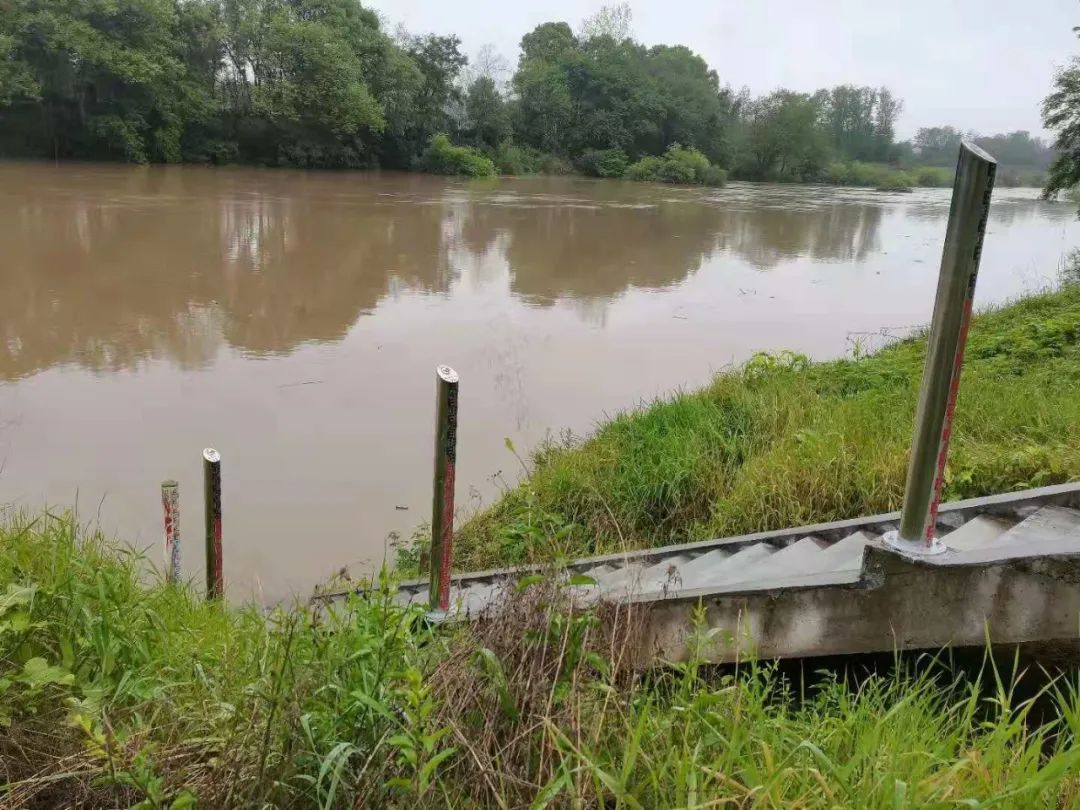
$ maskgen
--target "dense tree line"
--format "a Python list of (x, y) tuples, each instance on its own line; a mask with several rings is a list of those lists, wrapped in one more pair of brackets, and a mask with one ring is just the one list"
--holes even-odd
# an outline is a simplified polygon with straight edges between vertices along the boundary
[[(542, 23), (522, 38), (516, 68), (507, 82), (488, 58), (470, 66), (457, 37), (386, 32), (377, 15), (354, 0), (0, 0), (0, 154), (163, 162), (248, 163), (321, 167), (389, 167), (472, 173), (576, 170), (609, 176), (614, 174), (705, 183), (723, 177), (717, 166), (749, 179), (812, 180), (860, 174), (828, 168), (838, 162), (952, 162), (960, 132), (947, 127), (921, 131), (913, 143), (897, 144), (894, 129), (903, 105), (888, 89), (845, 85), (806, 94), (781, 90), (757, 99), (728, 87), (699, 55), (680, 45), (647, 46), (632, 38), (628, 6), (606, 7), (575, 31), (565, 22)], [(1022, 132), (999, 137), (1003, 147), (1049, 152)]]
[(374, 14), (353, 0), (0, 0), (0, 52), (6, 56), (0, 75), (0, 102), (7, 102), (0, 123), (4, 152), (148, 161), (232, 161), (321, 166), (403, 165), (434, 132), (449, 127), (448, 106), (458, 93), (456, 81), (465, 60), (456, 37), (389, 37)]
[(937, 166), (950, 166), (954, 164), (961, 141), (965, 138), (973, 140), (993, 155), (1002, 165), (1023, 168), (1046, 169), (1054, 158), (1056, 151), (1041, 139), (1034, 137), (1027, 131), (1018, 131), (990, 136), (980, 136), (975, 133), (964, 133), (952, 126), (920, 128), (912, 140), (900, 145), (901, 155), (905, 157), (909, 155), (923, 164)]

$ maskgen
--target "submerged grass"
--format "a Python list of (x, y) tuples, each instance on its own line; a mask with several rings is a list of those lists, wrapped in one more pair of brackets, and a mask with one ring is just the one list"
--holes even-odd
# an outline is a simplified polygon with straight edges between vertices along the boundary
[[(537, 451), (530, 475), (486, 511), (466, 522), (459, 532), (455, 564), (464, 570), (552, 558), (552, 554), (575, 556), (780, 528), (899, 509), (926, 342), (920, 335), (871, 354), (825, 363), (810, 363), (799, 354), (759, 355), (739, 369), (718, 375), (707, 389), (678, 395), (615, 417), (586, 441), (550, 444)], [(971, 330), (944, 489), (947, 500), (1080, 480), (1080, 284), (1067, 284), (1057, 291), (1036, 295), (976, 317)]]
[[(193, 590), (145, 582), (145, 568), (138, 556), (79, 530), (68, 517), (10, 515), (0, 531), (0, 807), (262, 808), (428, 807), (787, 808), (974, 806), (1064, 808), (1080, 803), (1080, 694), (1073, 680), (1052, 680), (1024, 698), (993, 668), (967, 675), (927, 662), (854, 679), (819, 675), (805, 682), (751, 661), (738, 669), (706, 669), (697, 661), (643, 674), (626, 655), (641, 616), (614, 606), (580, 609), (549, 578), (511, 596), (502, 613), (474, 626), (430, 630), (415, 611), (393, 607), (384, 588), (318, 617), (300, 608), (265, 611), (205, 604)], [(698, 620), (693, 637), (706, 643), (705, 623)]]

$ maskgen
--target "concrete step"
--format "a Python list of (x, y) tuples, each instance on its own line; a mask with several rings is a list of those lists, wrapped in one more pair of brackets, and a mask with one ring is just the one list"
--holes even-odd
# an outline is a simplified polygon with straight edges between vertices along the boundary
[(477, 615), (492, 604), (500, 591), (502, 584), (496, 583), (472, 585), (457, 591), (451, 591), (450, 599), (452, 608), (459, 604), (463, 611), (472, 616)]
[(734, 556), (733, 552), (721, 549), (715, 549), (695, 557), (684, 565), (683, 578), (685, 588), (687, 578), (697, 580), (709, 577), (716, 573)]
[(829, 546), (823, 541), (815, 537), (807, 536), (750, 566), (744, 570), (745, 576), (729, 582), (739, 582), (759, 580), (763, 581), (789, 577), (801, 573), (814, 566), (815, 562)]
[[(624, 568), (610, 563), (606, 563), (580, 570), (578, 573), (593, 579), (599, 584), (603, 582), (614, 574), (624, 570)], [(573, 571), (570, 575), (574, 575)]]
[(1042, 507), (1001, 534), (994, 540), (984, 545), (957, 552), (954, 556), (942, 562), (946, 564), (973, 564), (990, 563), (1023, 557), (1070, 554), (1080, 554), (1080, 510), (1051, 505)]
[(816, 558), (813, 569), (808, 569), (806, 573), (841, 572), (857, 571), (861, 569), (863, 553), (866, 546), (876, 536), (861, 529), (833, 544)]
[(645, 565), (637, 561), (623, 560), (613, 572), (603, 575), (599, 580), (602, 591), (608, 593), (617, 591), (624, 592), (632, 585), (636, 585), (646, 569)]
[(712, 588), (745, 578), (747, 571), (762, 560), (776, 553), (776, 548), (765, 541), (744, 547), (739, 551), (721, 559), (716, 552), (711, 552), (692, 562), (684, 569), (681, 590)]
[(426, 585), (413, 591), (399, 590), (395, 597), (395, 601), (401, 604), (426, 604), (429, 599), (429, 589)]
[(595, 583), (571, 586), (573, 591), (577, 594), (589, 598), (595, 598), (604, 592), (606, 579), (622, 570), (614, 564), (606, 563), (574, 572), (569, 572), (569, 577), (579, 575), (591, 578)]
[(1015, 525), (1017, 521), (989, 515), (979, 515), (944, 537), (943, 541), (948, 548), (955, 551), (966, 551), (981, 547), (987, 546), (999, 538)]
[(728, 591), (747, 591), (772, 590), (788, 587), (804, 587), (846, 583), (857, 580), (861, 571), (862, 553), (866, 543), (874, 536), (864, 532), (857, 532), (831, 545), (816, 537), (808, 536), (757, 564), (747, 577), (736, 582), (725, 583), (721, 589)]
[(680, 554), (666, 559), (644, 569), (636, 585), (636, 591), (640, 593), (659, 591), (673, 592), (682, 589), (685, 576), (684, 568), (694, 560), (694, 554)]
[(1064, 543), (1066, 546), (1075, 545), (1080, 552), (1080, 511), (1064, 507), (1054, 506), (1045, 506), (1000, 535), (991, 547), (1017, 543), (1025, 545), (1025, 551), (1034, 550), (1034, 547), (1057, 547)]

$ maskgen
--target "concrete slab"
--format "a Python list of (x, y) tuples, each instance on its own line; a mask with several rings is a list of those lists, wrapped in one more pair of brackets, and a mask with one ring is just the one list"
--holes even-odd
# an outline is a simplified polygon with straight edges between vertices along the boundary
[(1005, 518), (988, 515), (979, 515), (970, 520), (962, 526), (944, 537), (943, 541), (948, 548), (955, 551), (967, 551), (987, 546), (1014, 526), (1016, 521)]
[(1080, 553), (1080, 510), (1055, 506), (1045, 506), (1018, 523), (988, 545), (952, 554), (941, 555), (934, 562), (941, 565), (974, 565), (990, 563), (1002, 560), (1034, 556), (1065, 555)]

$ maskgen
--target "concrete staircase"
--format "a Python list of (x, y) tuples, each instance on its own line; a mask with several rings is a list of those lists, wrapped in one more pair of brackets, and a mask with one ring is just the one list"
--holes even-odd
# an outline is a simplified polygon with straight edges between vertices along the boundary
[[(732, 660), (750, 652), (771, 656), (800, 656), (985, 644), (988, 630), (994, 643), (1076, 642), (1080, 625), (1080, 482), (946, 504), (938, 512), (937, 533), (949, 550), (931, 557), (910, 558), (884, 545), (880, 535), (897, 527), (898, 513), (577, 560), (562, 574), (576, 583), (568, 589), (583, 602), (606, 600), (641, 605), (650, 615), (641, 653), (646, 659), (684, 657), (693, 609), (705, 604), (710, 625), (722, 628), (732, 642), (711, 651), (712, 661)], [(466, 573), (452, 578), (450, 618), (469, 621), (497, 611), (504, 594), (534, 567)], [(428, 603), (427, 580), (402, 583), (397, 598), (401, 603)]]
[[(749, 537), (699, 543), (578, 561), (568, 571), (593, 579), (594, 585), (581, 587), (582, 592), (613, 600), (658, 601), (700, 591), (715, 594), (856, 583), (862, 575), (864, 550), (895, 522), (895, 515), (866, 519), (867, 528), (857, 528), (839, 537), (836, 532), (809, 527), (801, 531), (788, 531), (755, 541)], [(943, 508), (941, 518), (956, 525), (943, 524), (940, 534), (949, 550), (935, 565), (962, 564), (1062, 552), (1080, 553), (1080, 508), (1033, 504), (1018, 496), (1014, 501), (1016, 508), (978, 513), (976, 501), (959, 503), (960, 509)], [(496, 603), (499, 592), (515, 572), (508, 570), (477, 573), (456, 578), (452, 611), (473, 615)], [(426, 602), (428, 595), (426, 580), (403, 584), (399, 598), (406, 602)]]

